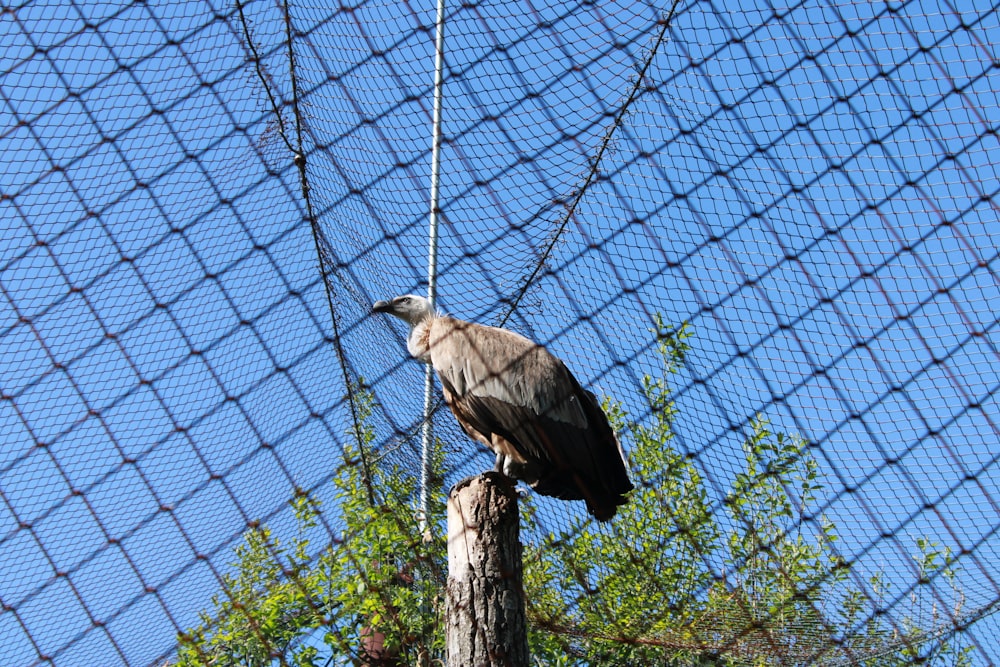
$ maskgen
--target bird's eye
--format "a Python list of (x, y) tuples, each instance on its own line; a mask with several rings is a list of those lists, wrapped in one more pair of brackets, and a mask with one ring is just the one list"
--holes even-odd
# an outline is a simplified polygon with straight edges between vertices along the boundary
[(410, 297), (403, 297), (401, 301), (404, 303), (407, 303), (411, 301)]

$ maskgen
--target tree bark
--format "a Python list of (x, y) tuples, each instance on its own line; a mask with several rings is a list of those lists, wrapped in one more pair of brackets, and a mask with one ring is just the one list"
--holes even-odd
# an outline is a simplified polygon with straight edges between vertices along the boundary
[(449, 570), (447, 585), (446, 628), (447, 660), (448, 667), (527, 667), (529, 661), (522, 575), (522, 551), (519, 539), (519, 519), (516, 494), (510, 479), (493, 471), (462, 481), (451, 491), (448, 501), (448, 548)]

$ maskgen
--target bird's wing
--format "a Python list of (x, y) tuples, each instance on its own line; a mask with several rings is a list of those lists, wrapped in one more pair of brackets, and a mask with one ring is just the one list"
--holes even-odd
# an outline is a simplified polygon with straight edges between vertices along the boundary
[(453, 318), (439, 317), (432, 325), (430, 336), (431, 358), (433, 366), (443, 380), (447, 381), (456, 396), (497, 400), (516, 408), (527, 409), (532, 415), (542, 416), (580, 428), (586, 428), (588, 424), (587, 414), (577, 394), (578, 385), (562, 362), (539, 345), (511, 331), (464, 322)]
[(511, 331), (463, 322), (452, 318), (436, 318), (430, 333), (431, 361), (442, 382), (449, 405), (459, 422), (470, 436), (497, 450), (496, 434), (515, 448), (523, 459), (542, 464), (544, 472), (532, 484), (540, 493), (566, 499), (585, 499), (596, 517), (607, 518), (614, 514), (614, 507), (624, 501), (622, 495), (631, 488), (616, 437), (593, 394), (583, 389), (561, 361), (533, 342)]

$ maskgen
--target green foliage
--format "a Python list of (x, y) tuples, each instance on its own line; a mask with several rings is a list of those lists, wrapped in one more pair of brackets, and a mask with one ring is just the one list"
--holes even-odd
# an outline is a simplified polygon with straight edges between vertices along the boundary
[[(939, 638), (927, 630), (962, 614), (962, 596), (955, 583), (956, 573), (952, 551), (926, 538), (918, 538), (915, 545), (917, 550), (914, 560), (918, 570), (917, 584), (909, 594), (910, 610), (921, 615), (920, 620), (905, 616), (897, 629), (870, 620), (861, 624), (861, 631), (851, 635), (845, 643), (845, 653), (863, 657), (856, 662), (863, 667), (900, 667), (917, 664), (933, 667), (969, 667), (972, 663), (972, 646), (963, 645), (956, 637), (945, 635)], [(941, 618), (937, 599), (930, 603), (932, 608), (928, 615), (922, 594), (932, 578), (941, 576), (950, 586), (956, 602), (946, 617)], [(864, 608), (864, 595), (859, 591), (852, 591), (844, 600), (842, 621), (845, 627), (858, 626)], [(880, 605), (891, 589), (882, 574), (876, 574), (870, 578), (871, 591)]]
[(303, 496), (292, 501), (299, 527), (299, 534), (288, 549), (264, 526), (254, 527), (244, 535), (244, 543), (236, 548), (237, 564), (234, 574), (223, 575), (223, 592), (213, 596), (214, 617), (202, 611), (200, 626), (179, 637), (178, 665), (244, 665), (248, 667), (263, 667), (271, 664), (276, 656), (286, 656), (290, 665), (309, 665), (307, 652), (294, 646), (297, 639), (323, 617), (323, 599), (313, 594), (323, 583), (322, 570), (311, 567), (306, 552), (309, 543), (302, 533), (315, 524), (315, 507)]
[[(687, 327), (669, 328), (657, 319), (657, 342), (664, 369), (661, 377), (644, 376), (643, 387), (650, 414), (643, 422), (632, 422), (619, 404), (605, 404), (605, 410), (628, 445), (634, 491), (609, 528), (582, 522), (525, 547), (525, 584), (533, 628), (530, 645), (538, 665), (763, 665), (835, 664), (846, 656), (838, 647), (845, 630), (859, 626), (862, 639), (846, 645), (860, 655), (877, 655), (870, 665), (903, 665), (917, 657), (951, 658), (956, 667), (967, 664), (968, 649), (918, 634), (918, 625), (896, 633), (872, 616), (865, 594), (847, 588), (846, 567), (832, 547), (837, 540), (834, 525), (821, 516), (805, 521), (822, 486), (818, 466), (801, 438), (771, 432), (768, 422), (759, 416), (748, 423), (743, 447), (744, 461), (722, 502), (726, 516), (713, 509), (698, 469), (673, 446), (673, 424), (678, 414), (665, 380), (684, 363), (690, 333)], [(948, 554), (921, 542), (921, 566), (926, 569), (947, 567)], [(534, 512), (530, 497), (521, 504), (529, 522)], [(915, 652), (899, 639), (911, 638)]]
[[(340, 620), (326, 634), (325, 643), (350, 656), (373, 627), (383, 634), (387, 652), (399, 656), (403, 664), (416, 664), (419, 656), (440, 655), (445, 642), (442, 631), (443, 593), (446, 571), (444, 537), (430, 530), (422, 534), (416, 511), (418, 493), (415, 476), (397, 468), (371, 465), (372, 481), (383, 501), (375, 505), (367, 503), (366, 492), (356, 473), (339, 476), (337, 482), (345, 527), (344, 536), (329, 563), (329, 589)], [(430, 527), (440, 527), (444, 517), (445, 499), (439, 491), (431, 500)]]
[[(292, 501), (299, 532), (286, 547), (265, 527), (255, 527), (244, 534), (244, 543), (237, 548), (233, 574), (224, 576), (223, 591), (212, 597), (213, 613), (202, 612), (200, 626), (180, 636), (177, 665), (262, 667), (274, 664), (301, 667), (320, 665), (320, 643), (343, 664), (362, 664), (375, 636), (383, 638), (381, 656), (392, 656), (403, 666), (443, 653), (444, 639), (442, 629), (445, 544), (440, 531), (445, 505), (442, 493), (432, 498), (433, 513), (423, 534), (416, 517), (417, 485), (413, 475), (394, 466), (370, 460), (363, 466), (357, 449), (349, 448), (344, 455), (345, 463), (334, 480), (343, 529), (342, 539), (309, 557), (310, 533), (317, 525), (320, 507), (303, 493)], [(367, 447), (375, 436), (367, 423), (373, 398), (359, 390), (360, 444)], [(308, 635), (315, 641), (301, 641)], [(369, 489), (377, 490), (371, 499)]]
[[(928, 633), (922, 617), (892, 628), (871, 609), (889, 589), (882, 575), (874, 576), (868, 593), (852, 588), (847, 566), (835, 555), (836, 527), (811, 511), (823, 486), (819, 468), (802, 439), (773, 431), (760, 415), (746, 424), (742, 465), (722, 498), (713, 498), (693, 461), (673, 446), (677, 410), (666, 380), (680, 368), (689, 350), (690, 329), (666, 327), (658, 318), (655, 334), (663, 372), (642, 379), (649, 414), (635, 422), (620, 404), (605, 401), (604, 409), (627, 444), (635, 490), (609, 527), (582, 518), (556, 533), (542, 533), (532, 496), (522, 499), (522, 535), (532, 537), (524, 546), (524, 586), (529, 607), (529, 646), (536, 666), (639, 665), (745, 667), (844, 663), (894, 667), (916, 663), (945, 667), (964, 667), (970, 663), (970, 648)], [(438, 483), (427, 535), (421, 533), (415, 512), (417, 491), (415, 476), (371, 457), (360, 458), (375, 438), (370, 422), (373, 396), (359, 389), (358, 423), (351, 433), (359, 446), (345, 452), (345, 464), (335, 479), (342, 539), (310, 557), (309, 538), (320, 517), (318, 506), (303, 493), (292, 502), (300, 531), (284, 546), (263, 526), (248, 531), (221, 592), (212, 598), (214, 613), (203, 613), (200, 626), (181, 636), (178, 665), (322, 665), (318, 644), (339, 664), (375, 663), (364, 654), (375, 636), (384, 637), (384, 664), (443, 664), (443, 618), (446, 544), (439, 534), (446, 505)], [(934, 576), (955, 584), (953, 554), (928, 540), (918, 540), (916, 562), (922, 587)], [(915, 590), (911, 602), (917, 612), (921, 602)]]

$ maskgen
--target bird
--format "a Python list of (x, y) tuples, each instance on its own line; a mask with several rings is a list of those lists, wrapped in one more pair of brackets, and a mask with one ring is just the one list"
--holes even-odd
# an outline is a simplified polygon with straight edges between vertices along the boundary
[(410, 326), (406, 349), (414, 358), (433, 367), (441, 383), (445, 402), (467, 435), (496, 454), (495, 470), (529, 485), (536, 493), (565, 500), (584, 500), (589, 513), (599, 521), (609, 521), (626, 502), (631, 488), (624, 453), (616, 434), (595, 395), (582, 387), (563, 362), (542, 346), (511, 330), (464, 321), (437, 313), (427, 298), (409, 294), (373, 303), (372, 313), (386, 313), (401, 319)]

